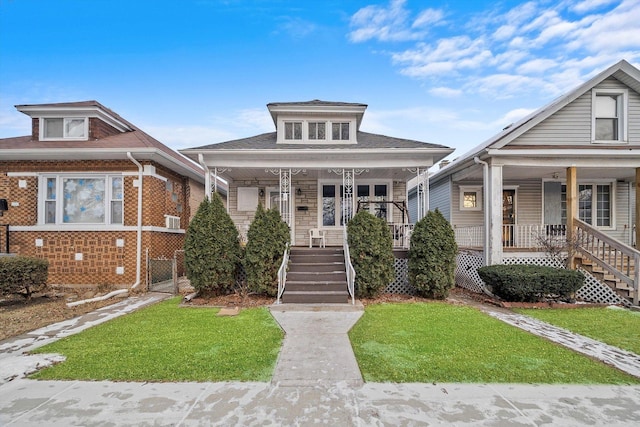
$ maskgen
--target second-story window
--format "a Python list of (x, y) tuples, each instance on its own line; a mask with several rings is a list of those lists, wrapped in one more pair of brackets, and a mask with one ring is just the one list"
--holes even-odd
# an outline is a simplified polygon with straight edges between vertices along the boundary
[(332, 125), (332, 140), (349, 140), (350, 138), (349, 131), (350, 133), (349, 126), (349, 122), (333, 122)]
[(41, 139), (45, 140), (64, 139), (87, 139), (87, 122), (86, 118), (42, 118)]
[(326, 122), (308, 122), (308, 140), (326, 140)]
[(302, 122), (285, 122), (285, 140), (302, 140)]

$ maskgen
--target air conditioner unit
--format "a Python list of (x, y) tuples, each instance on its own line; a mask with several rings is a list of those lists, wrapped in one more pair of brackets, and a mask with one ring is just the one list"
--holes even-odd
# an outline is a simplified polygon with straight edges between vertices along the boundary
[(173, 229), (180, 229), (180, 217), (175, 216), (165, 215), (166, 223), (166, 228)]

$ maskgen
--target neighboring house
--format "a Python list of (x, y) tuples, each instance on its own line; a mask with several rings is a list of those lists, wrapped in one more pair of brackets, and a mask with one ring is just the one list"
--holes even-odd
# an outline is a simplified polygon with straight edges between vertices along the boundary
[[(63, 285), (109, 285), (121, 288), (140, 285), (141, 290), (146, 286), (147, 258), (173, 258), (175, 251), (182, 249), (185, 230), (197, 207), (204, 197), (204, 169), (170, 149), (96, 101), (15, 106), (32, 119), (32, 135), (0, 139), (0, 199), (7, 199), (8, 209), (0, 219), (0, 224), (9, 225), (9, 253), (49, 259), (49, 283)], [(6, 252), (3, 234), (1, 252)], [(5, 227), (0, 227), (0, 233), (5, 233)]]
[(439, 145), (363, 132), (359, 130), (367, 105), (363, 104), (314, 100), (307, 102), (271, 103), (267, 105), (275, 126), (276, 131), (247, 138), (182, 150), (181, 153), (198, 162), (206, 169), (229, 183), (228, 211), (244, 237), (260, 202), (267, 208), (277, 208), (291, 229), (292, 245), (305, 246), (309, 245), (309, 229), (318, 229), (325, 233), (327, 246), (342, 246), (344, 224), (360, 209), (366, 209), (387, 221), (392, 229), (396, 224), (395, 243), (396, 247), (406, 247), (408, 233), (403, 232), (410, 222), (406, 210), (406, 182), (416, 176), (426, 177), (426, 169), (452, 152), (450, 148)]
[[(639, 233), (638, 184), (640, 180), (640, 71), (622, 60), (570, 92), (507, 128), (478, 147), (435, 172), (429, 179), (429, 208), (440, 210), (453, 226), (458, 244), (463, 251), (459, 260), (459, 279), (473, 282), (470, 287), (482, 288), (474, 268), (482, 265), (531, 262), (550, 263), (542, 260), (541, 241), (557, 239), (559, 245), (568, 238), (577, 245), (578, 255), (576, 264), (615, 290), (615, 294), (638, 303), (638, 253), (634, 248)], [(583, 298), (619, 302), (611, 290), (596, 287), (584, 287), (580, 294)], [(462, 278), (466, 271), (472, 278)]]

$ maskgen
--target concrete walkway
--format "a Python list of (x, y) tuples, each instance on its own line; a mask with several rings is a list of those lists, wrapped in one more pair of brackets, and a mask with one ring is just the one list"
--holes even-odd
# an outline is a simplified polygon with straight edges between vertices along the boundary
[[(535, 426), (550, 425), (577, 426), (581, 425), (640, 426), (640, 386), (598, 386), (491, 384), (413, 384), (363, 383), (346, 333), (362, 314), (361, 310), (341, 306), (349, 311), (328, 311), (315, 307), (302, 308), (281, 306), (272, 307), (272, 313), (287, 333), (271, 383), (148, 383), (61, 381), (35, 381), (22, 378), (24, 372), (34, 369), (32, 356), (22, 356), (23, 352), (164, 298), (164, 295), (149, 294), (126, 300), (71, 321), (64, 322), (0, 343), (0, 373), (5, 382), (0, 384), (0, 425), (15, 426), (47, 425), (120, 426), (158, 425), (164, 426), (217, 425), (223, 426), (250, 425), (289, 425), (302, 426), (322, 424), (334, 426), (435, 425), (480, 426)], [(503, 310), (484, 307), (492, 315), (519, 326), (530, 325), (534, 333), (542, 334), (548, 325), (510, 316)], [(568, 336), (563, 333), (557, 333), (558, 340)]]

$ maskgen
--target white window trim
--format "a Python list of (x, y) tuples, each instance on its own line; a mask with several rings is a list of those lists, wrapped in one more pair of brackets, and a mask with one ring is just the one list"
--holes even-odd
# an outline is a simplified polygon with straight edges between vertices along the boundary
[[(342, 180), (318, 180), (317, 197), (317, 227), (321, 229), (334, 230), (339, 230), (344, 227), (340, 225), (327, 226), (323, 224), (323, 205), (322, 201), (323, 197), (323, 185), (332, 185), (336, 186), (336, 201), (341, 200), (340, 186), (343, 185)], [(356, 215), (357, 203), (357, 185), (379, 185), (383, 184), (387, 186), (387, 201), (393, 201), (393, 180), (385, 180), (367, 179), (365, 180), (355, 180), (354, 185), (352, 203), (353, 201), (353, 215)], [(386, 222), (392, 222), (393, 216), (393, 210), (390, 206), (387, 210)], [(336, 220), (342, 213), (342, 207), (337, 205), (339, 203), (336, 203)]]
[[(84, 116), (74, 117), (67, 117), (47, 116), (45, 117), (39, 117), (39, 136), (41, 141), (47, 141), (70, 140), (85, 141), (89, 139), (89, 121), (88, 117)], [(45, 138), (45, 119), (63, 119), (63, 136), (60, 138), (56, 137), (52, 138)], [(77, 120), (80, 119), (84, 120), (84, 137), (70, 137), (64, 135), (66, 127), (66, 122), (70, 120)]]
[[(345, 118), (335, 117), (322, 119), (313, 117), (305, 118), (286, 116), (278, 118), (277, 126), (277, 143), (284, 144), (309, 144), (336, 145), (357, 144), (357, 128), (356, 118)], [(332, 123), (349, 123), (349, 139), (345, 140), (336, 140), (332, 139)], [(297, 123), (302, 123), (302, 139), (285, 139), (285, 123)], [(325, 123), (325, 139), (309, 139), (309, 123)]]
[[(90, 227), (107, 227), (111, 228), (124, 226), (124, 207), (125, 203), (124, 188), (124, 178), (123, 181), (123, 192), (122, 199), (113, 199), (112, 194), (112, 187), (111, 180), (114, 178), (123, 178), (123, 174), (81, 174), (75, 173), (63, 174), (47, 173), (39, 176), (38, 207), (38, 226), (45, 227), (77, 228)], [(105, 179), (105, 198), (104, 202), (105, 214), (105, 221), (98, 223), (65, 223), (63, 220), (63, 198), (62, 179), (97, 179), (101, 178)], [(56, 178), (56, 223), (46, 223), (46, 198), (47, 188), (46, 183), (49, 178)], [(122, 201), (123, 207), (123, 224), (118, 223), (114, 224), (111, 223), (111, 201)]]
[[(591, 116), (591, 141), (595, 144), (613, 144), (628, 143), (627, 133), (628, 125), (628, 89), (592, 89)], [(618, 97), (618, 105), (619, 109), (618, 118), (618, 140), (596, 140), (596, 116), (595, 112), (596, 98), (600, 95), (608, 95)]]
[[(597, 185), (609, 185), (611, 189), (611, 209), (610, 214), (611, 226), (597, 226), (597, 194), (593, 194), (592, 207), (592, 226), (600, 230), (617, 230), (616, 219), (616, 197), (617, 191), (616, 184), (616, 180), (596, 179), (597, 180), (582, 181), (578, 181), (576, 185), (589, 185), (596, 187), (593, 191), (597, 191)], [(561, 185), (566, 186), (566, 180), (561, 180)]]
[[(483, 206), (483, 198), (482, 200), (483, 195), (482, 186), (459, 186), (459, 211), (481, 211)], [(476, 192), (476, 202), (477, 206), (472, 208), (468, 208), (464, 207), (464, 192)]]

